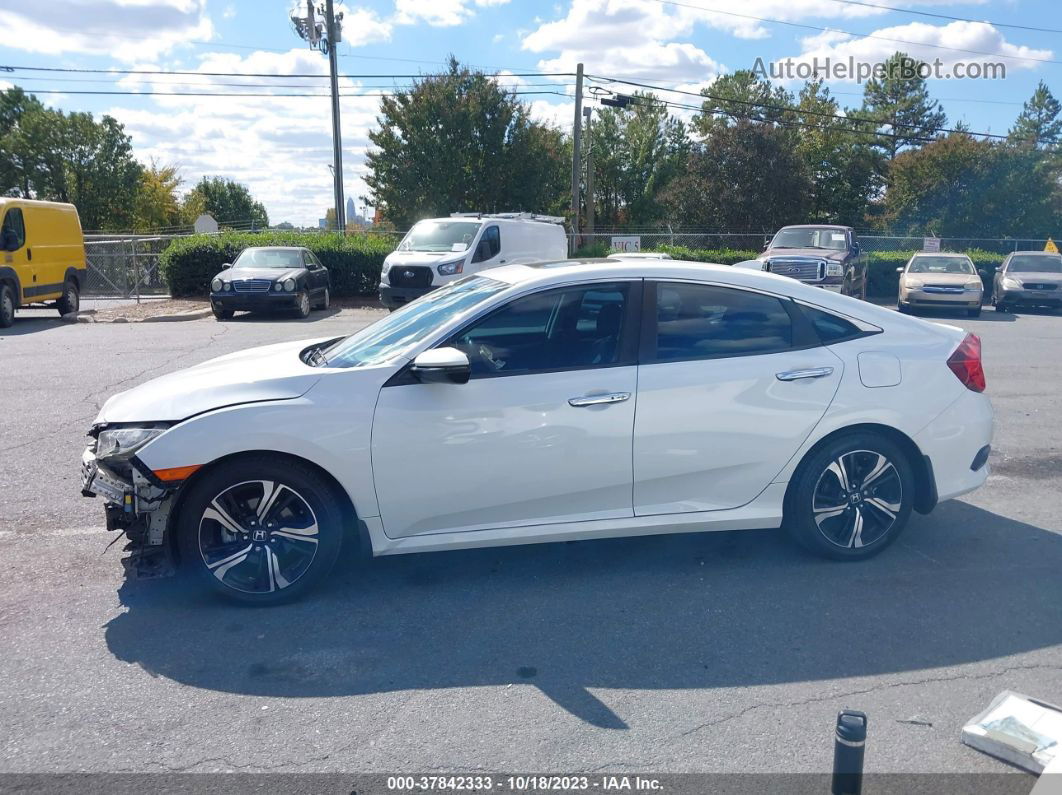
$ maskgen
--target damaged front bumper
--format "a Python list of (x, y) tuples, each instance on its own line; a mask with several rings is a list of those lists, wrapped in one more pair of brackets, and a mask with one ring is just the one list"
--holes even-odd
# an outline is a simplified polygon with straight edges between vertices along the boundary
[(167, 529), (175, 495), (174, 489), (161, 486), (144, 475), (134, 461), (124, 461), (111, 465), (97, 460), (95, 442), (83, 452), (81, 464), (82, 496), (94, 498), (98, 497), (104, 500), (107, 530), (125, 533), (128, 541), (124, 549), (130, 554), (121, 561), (128, 574), (135, 578), (155, 578), (173, 575), (175, 568), (171, 546), (168, 542)]

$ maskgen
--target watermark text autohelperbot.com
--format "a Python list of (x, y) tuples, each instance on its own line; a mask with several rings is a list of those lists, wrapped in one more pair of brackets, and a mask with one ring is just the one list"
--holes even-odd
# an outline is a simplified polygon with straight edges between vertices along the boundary
[(758, 56), (751, 70), (760, 79), (786, 80), (852, 80), (862, 83), (870, 79), (881, 80), (890, 74), (902, 79), (975, 79), (1002, 80), (1006, 78), (1006, 64), (997, 62), (965, 61), (946, 63), (939, 58), (925, 62), (905, 59), (889, 63), (861, 61), (851, 57), (840, 59), (814, 56), (806, 59), (788, 59), (766, 62)]

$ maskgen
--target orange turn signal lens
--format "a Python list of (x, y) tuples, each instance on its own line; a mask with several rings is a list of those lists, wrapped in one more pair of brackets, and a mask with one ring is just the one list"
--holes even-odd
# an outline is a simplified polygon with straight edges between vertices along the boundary
[(161, 481), (167, 483), (173, 483), (185, 480), (198, 470), (202, 465), (189, 466), (163, 469), (153, 471), (154, 475)]

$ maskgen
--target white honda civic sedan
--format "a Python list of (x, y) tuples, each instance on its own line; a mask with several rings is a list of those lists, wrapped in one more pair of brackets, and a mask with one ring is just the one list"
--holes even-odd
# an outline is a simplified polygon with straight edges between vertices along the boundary
[(344, 542), (360, 543), (373, 555), (595, 538), (784, 526), (806, 548), (841, 561), (869, 558), (896, 540), (912, 514), (979, 487), (987, 477), (992, 421), (977, 337), (767, 273), (677, 261), (596, 261), (502, 267), (449, 284), (348, 337), (272, 345), (226, 356), (151, 381), (108, 400), (91, 429), (92, 443), (82, 456), (83, 494), (104, 499), (109, 527), (129, 535), (130, 565), (142, 575), (166, 573), (177, 560), (222, 594), (244, 602), (269, 605), (301, 595), (329, 574)]

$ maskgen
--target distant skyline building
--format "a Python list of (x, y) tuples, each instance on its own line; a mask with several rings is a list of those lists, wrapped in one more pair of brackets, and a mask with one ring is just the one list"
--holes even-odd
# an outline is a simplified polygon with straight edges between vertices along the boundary
[(352, 196), (348, 196), (346, 200), (345, 211), (345, 218), (348, 223), (355, 221), (357, 214), (354, 200)]

